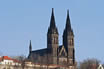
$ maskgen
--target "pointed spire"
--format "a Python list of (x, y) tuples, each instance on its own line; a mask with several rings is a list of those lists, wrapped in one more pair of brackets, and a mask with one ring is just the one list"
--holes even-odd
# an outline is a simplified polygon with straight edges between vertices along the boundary
[(53, 7), (52, 9), (52, 12), (51, 17), (50, 26), (51, 28), (55, 28), (56, 27), (55, 22), (54, 11)]
[(71, 26), (69, 14), (69, 10), (67, 10), (67, 14), (66, 25), (66, 30), (69, 31), (71, 30)]
[(50, 23), (50, 27), (48, 29), (48, 34), (51, 33), (51, 34), (54, 33), (58, 34), (58, 31), (56, 26), (55, 23), (54, 10), (52, 7), (52, 11)]
[(29, 50), (30, 54), (32, 52), (32, 48), (31, 39), (30, 41)]

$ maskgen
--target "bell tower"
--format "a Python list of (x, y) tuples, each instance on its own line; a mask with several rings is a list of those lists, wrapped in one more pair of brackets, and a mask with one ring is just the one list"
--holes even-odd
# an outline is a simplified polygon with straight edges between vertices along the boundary
[(66, 24), (63, 34), (63, 44), (67, 52), (68, 65), (73, 65), (75, 62), (75, 56), (74, 43), (74, 35), (73, 31), (71, 27), (71, 24), (69, 16), (69, 10), (67, 10), (67, 13)]
[(52, 55), (48, 55), (50, 56), (49, 59), (51, 62), (49, 63), (56, 64), (57, 64), (57, 56), (58, 42), (58, 31), (56, 26), (55, 23), (54, 10), (52, 7), (52, 11), (51, 18), (50, 25), (48, 29), (47, 36), (47, 44), (48, 52)]

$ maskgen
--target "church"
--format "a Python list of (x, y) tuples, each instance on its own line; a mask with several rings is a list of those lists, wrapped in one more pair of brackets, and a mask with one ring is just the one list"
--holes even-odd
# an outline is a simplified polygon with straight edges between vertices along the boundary
[(51, 65), (55, 65), (68, 67), (68, 69), (76, 69), (76, 63), (75, 56), (74, 41), (74, 34), (73, 30), (71, 26), (71, 23), (69, 15), (69, 10), (67, 10), (66, 25), (64, 30), (63, 31), (63, 41), (62, 45), (59, 45), (59, 39), (58, 41), (59, 35), (58, 30), (56, 25), (55, 22), (54, 10), (52, 7), (52, 10), (50, 22), (50, 26), (48, 27), (47, 36), (47, 48), (42, 49), (38, 50), (32, 50), (31, 40), (30, 43), (29, 48), (29, 52), (28, 59), (34, 62), (35, 63), (42, 64)]

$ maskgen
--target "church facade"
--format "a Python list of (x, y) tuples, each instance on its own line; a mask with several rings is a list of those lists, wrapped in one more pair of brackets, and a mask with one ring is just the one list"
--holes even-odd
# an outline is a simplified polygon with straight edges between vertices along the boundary
[(48, 29), (47, 36), (47, 48), (42, 49), (38, 50), (32, 50), (32, 46), (30, 41), (29, 52), (29, 54), (28, 59), (34, 62), (35, 63), (39, 64), (52, 65), (56, 65), (61, 66), (68, 67), (68, 69), (76, 69), (75, 53), (74, 42), (74, 35), (73, 31), (71, 27), (71, 24), (69, 15), (69, 11), (67, 11), (66, 25), (64, 30), (63, 33), (63, 44), (61, 45), (59, 45), (59, 39), (58, 41), (59, 35), (58, 30), (55, 23), (54, 10), (52, 9), (51, 19), (50, 21), (50, 25)]

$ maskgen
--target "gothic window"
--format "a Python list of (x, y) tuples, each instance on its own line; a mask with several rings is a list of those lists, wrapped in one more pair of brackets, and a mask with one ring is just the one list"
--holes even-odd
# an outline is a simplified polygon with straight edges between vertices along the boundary
[(74, 45), (74, 39), (72, 37), (72, 45)]
[(71, 46), (73, 42), (73, 39), (71, 39)]
[(57, 40), (55, 37), (54, 40), (55, 45)]
[(58, 37), (54, 37), (53, 40), (54, 44), (58, 44)]
[(70, 40), (70, 47), (72, 44), (72, 40)]
[(70, 45), (72, 45), (72, 40), (68, 40), (68, 45), (72, 46)]
[(54, 36), (51, 40), (52, 43), (56, 42), (54, 40)]
[(74, 44), (73, 38), (71, 39), (70, 40), (70, 46), (73, 46)]
[(56, 39), (57, 38), (53, 37), (53, 43), (56, 44)]

